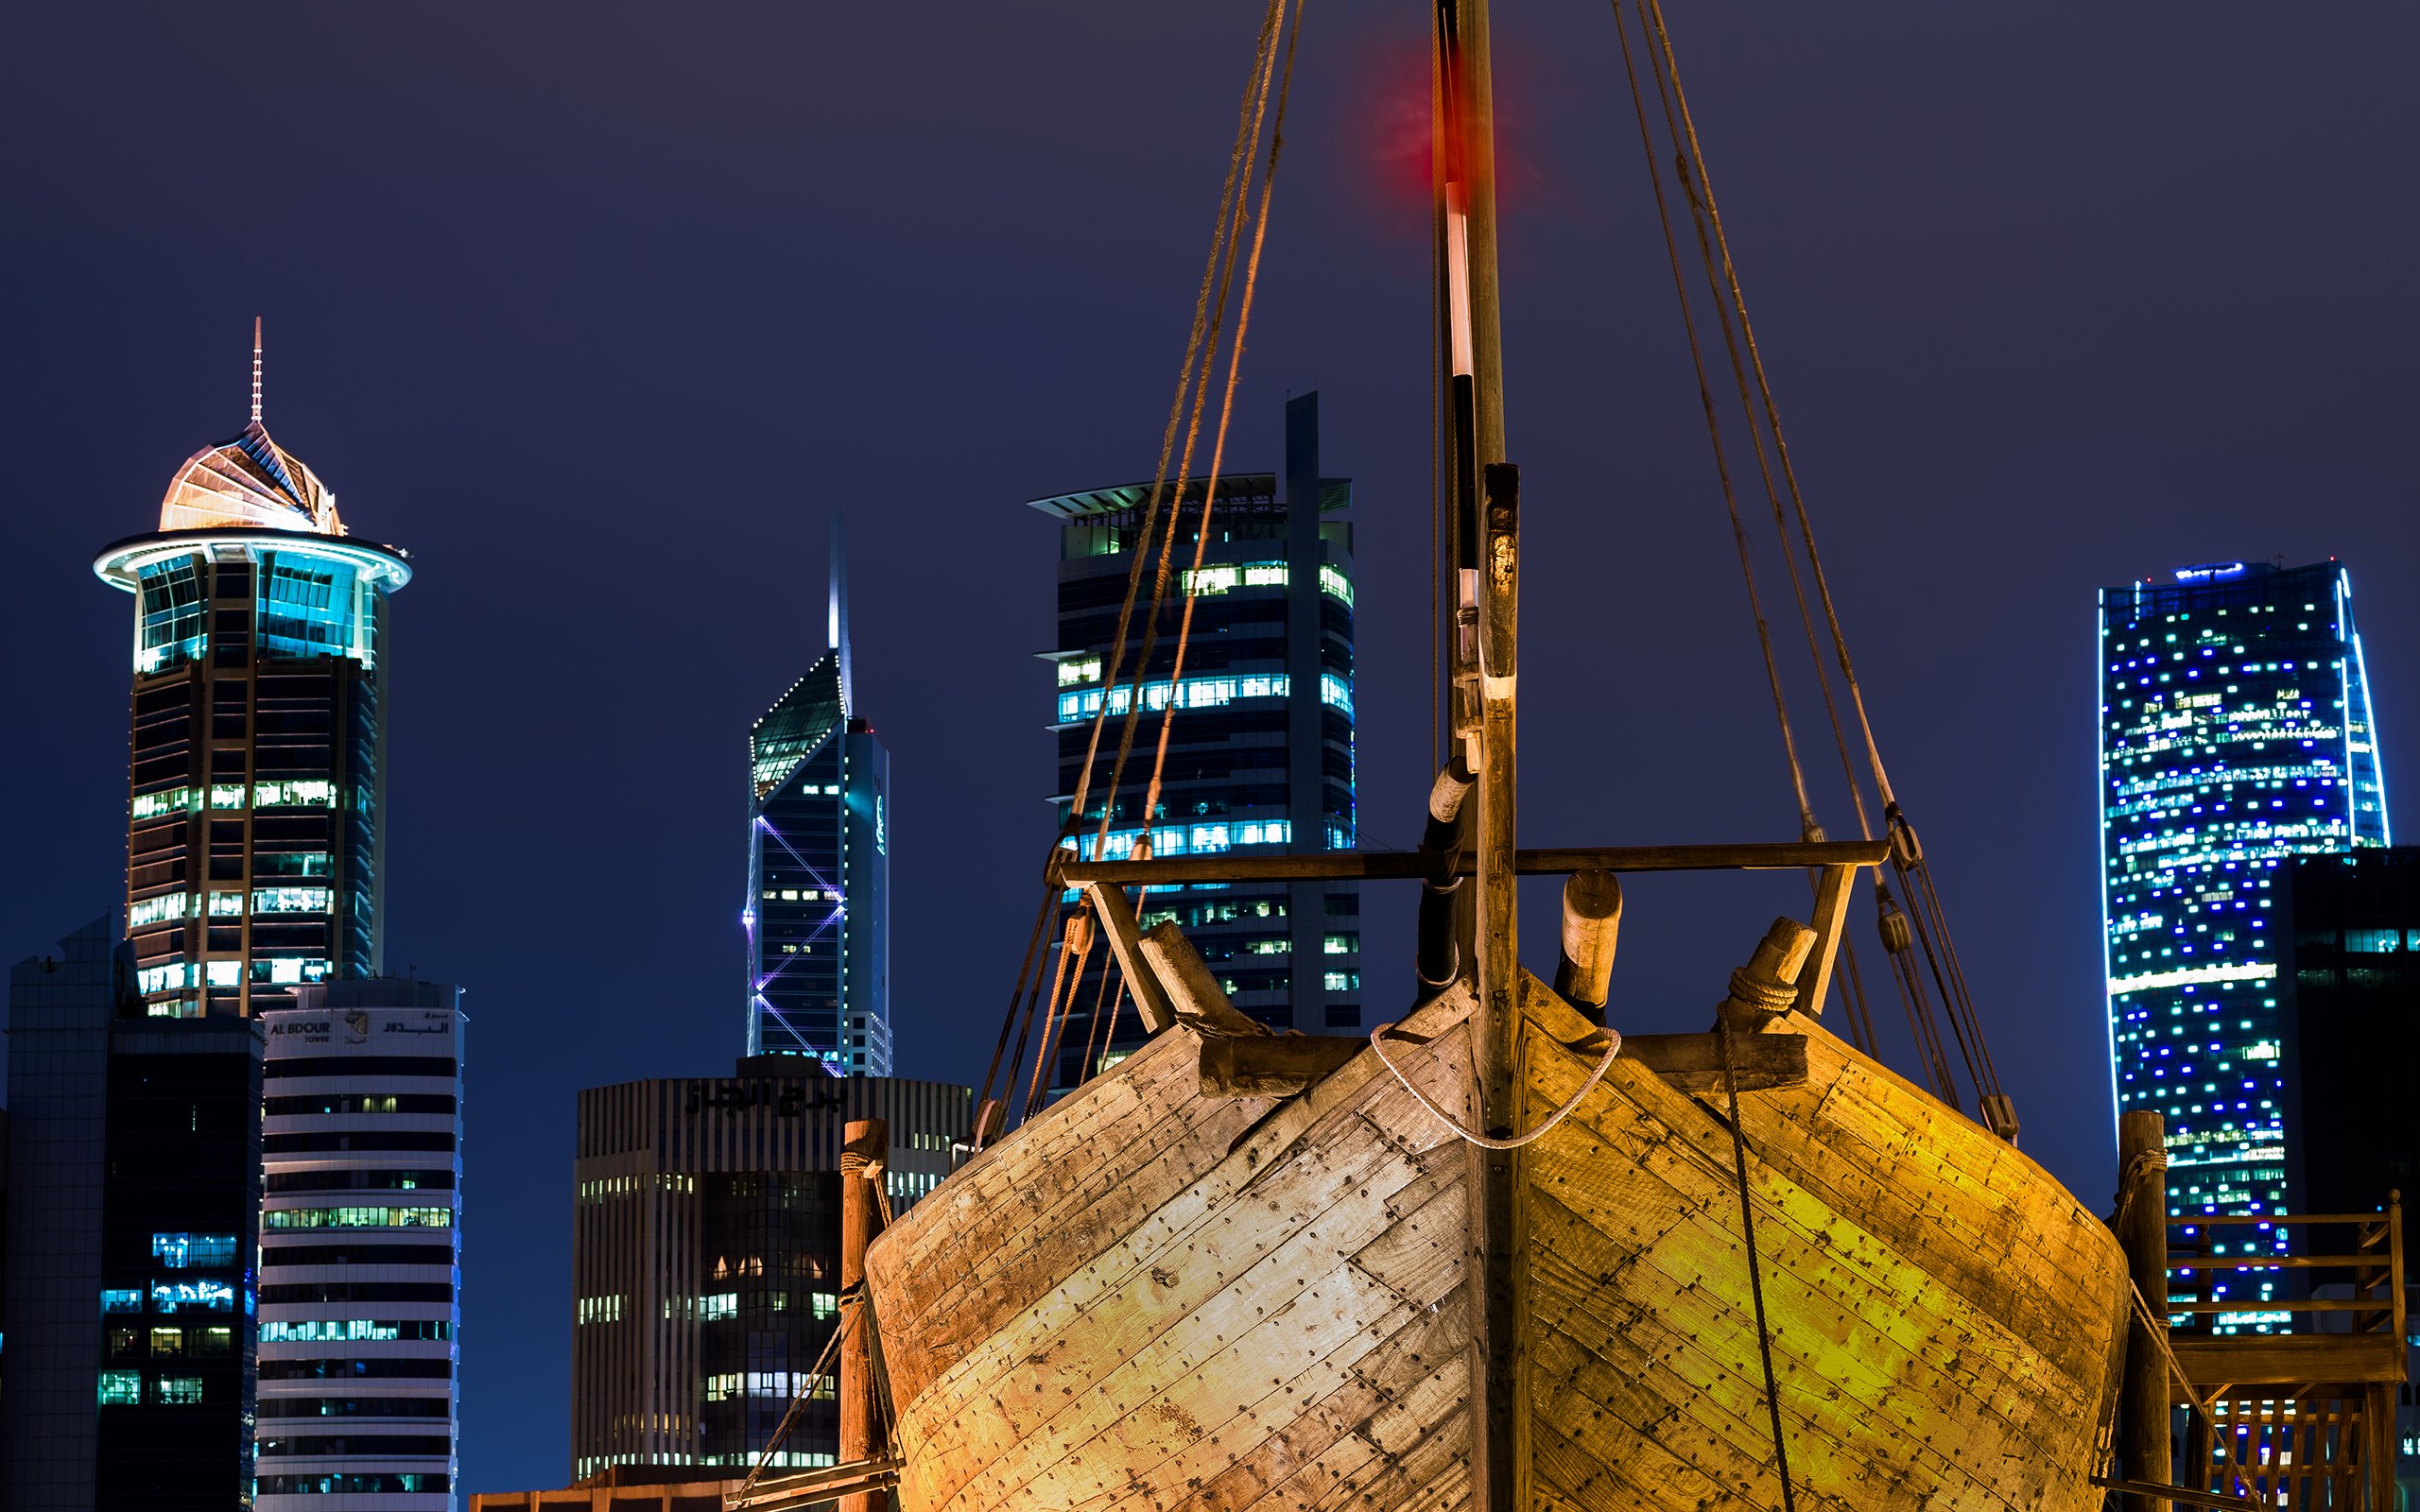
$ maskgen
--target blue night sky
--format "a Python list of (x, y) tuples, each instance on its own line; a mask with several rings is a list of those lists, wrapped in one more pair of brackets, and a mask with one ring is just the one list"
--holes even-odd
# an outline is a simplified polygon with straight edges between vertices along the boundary
[[(822, 649), (827, 518), (848, 513), (858, 697), (893, 754), (894, 1025), (905, 1074), (978, 1077), (1021, 948), (1048, 818), (1055, 531), (1023, 499), (1150, 474), (1256, 20), (1245, 8), (1035, 0), (1010, 6), (18, 7), (0, 116), (13, 570), (1, 604), (11, 864), (0, 871), (0, 958), (30, 955), (121, 900), (129, 602), (91, 576), (96, 547), (147, 527), (177, 464), (244, 422), (251, 317), (267, 317), (268, 425), (335, 489), (354, 531), (410, 549), (420, 576), (395, 605), (388, 961), (469, 989), (462, 1489), (555, 1486), (566, 1478), (573, 1092), (646, 1074), (720, 1073), (742, 1047), (745, 730)], [(1671, 18), (1732, 237), (1894, 779), (1929, 844), (2028, 1149), (2097, 1206), (2113, 1183), (2095, 868), (2093, 590), (2188, 561), (2342, 557), (2355, 573), (2392, 798), (2420, 791), (2420, 538), (2411, 461), (2420, 13), (2400, 3), (1800, 7), (1682, 0)], [(1795, 824), (1603, 5), (1500, 3), (1509, 431), (1526, 493), (1523, 839), (1531, 845), (1791, 838)], [(1325, 470), (1358, 484), (1361, 828), (1372, 846), (1411, 845), (1425, 784), (1427, 402), (1425, 6), (1325, 0), (1311, 6), (1232, 460), (1273, 469), (1288, 392), (1322, 392)], [(1795, 878), (1634, 885), (1614, 1013), (1625, 1028), (1696, 1028), (1772, 914), (1805, 905)], [(1380, 1017), (1409, 972), (1409, 893), (1366, 902), (1366, 1000)], [(1836, 834), (1855, 828), (1834, 772), (1821, 807)], [(1527, 938), (1552, 950), (1544, 893)]]

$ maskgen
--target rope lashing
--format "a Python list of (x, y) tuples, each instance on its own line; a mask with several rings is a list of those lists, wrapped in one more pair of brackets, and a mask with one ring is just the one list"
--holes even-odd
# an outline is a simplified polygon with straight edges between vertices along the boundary
[(1622, 1040), (1617, 1031), (1604, 1030), (1610, 1041), (1600, 1061), (1575, 1093), (1536, 1127), (1525, 1134), (1503, 1139), (1471, 1131), (1414, 1085), (1386, 1053), (1380, 1038), (1394, 1025), (1391, 1022), (1378, 1025), (1370, 1032), (1370, 1042), (1381, 1061), (1416, 1101), (1451, 1132), (1477, 1147), (1500, 1151), (1520, 1148), (1545, 1136), (1572, 1113), (1610, 1070), (1620, 1051)]

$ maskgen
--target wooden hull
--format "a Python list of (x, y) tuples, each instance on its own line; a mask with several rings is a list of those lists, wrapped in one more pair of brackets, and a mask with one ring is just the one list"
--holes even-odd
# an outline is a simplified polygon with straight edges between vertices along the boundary
[[(1291, 1099), (1201, 1096), (1194, 1030), (1180, 1025), (968, 1164), (874, 1245), (868, 1269), (906, 1463), (898, 1492), (908, 1512), (1451, 1508), (1472, 1504), (1476, 1160), (1370, 1052)], [(1740, 1097), (1773, 1352), (1797, 1504), (1807, 1509), (2079, 1509), (2099, 1504), (2085, 1478), (2123, 1340), (2125, 1262), (2106, 1228), (2034, 1163), (1820, 1028), (1791, 1015), (1776, 1025), (1808, 1036), (1808, 1081)], [(1619, 1059), (1569, 1120), (1528, 1150), (1530, 1363), (1534, 1499), (1540, 1507), (1677, 1511), (1780, 1505), (1728, 1131), (1717, 1099), (1679, 1092), (1633, 1061)], [(1472, 1124), (1468, 997), (1450, 993), (1403, 1025), (1426, 1042), (1390, 1040), (1390, 1056), (1435, 1101)], [(1578, 1090), (1596, 1057), (1566, 1049), (1588, 1026), (1533, 986), (1529, 1127)]]

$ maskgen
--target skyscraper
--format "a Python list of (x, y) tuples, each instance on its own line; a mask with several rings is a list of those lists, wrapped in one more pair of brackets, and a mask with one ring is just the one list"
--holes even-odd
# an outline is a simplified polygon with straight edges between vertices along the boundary
[(372, 976), (382, 966), (386, 602), (412, 575), (402, 551), (348, 536), (330, 490), (263, 427), (257, 328), (251, 421), (234, 438), (196, 452), (173, 477), (162, 503), (159, 531), (113, 542), (94, 563), (101, 579), (134, 595), (127, 925), (137, 951), (139, 989), (153, 1017), (248, 1016), (291, 1005), (295, 986), (337, 976)]
[[(2153, 1108), (2166, 1117), (2171, 1209), (2180, 1213), (2276, 1211), (2289, 1200), (2286, 1089), (2294, 1073), (2281, 1051), (2278, 897), (2294, 858), (2389, 844), (2388, 816), (2349, 575), (2332, 560), (2290, 570), (2237, 562), (2183, 568), (2171, 581), (2106, 589), (2100, 593), (2103, 912), (2113, 1093), (2117, 1109)], [(2238, 1301), (2276, 1295), (2277, 1271), (2242, 1273)], [(2237, 1320), (2259, 1328), (2283, 1320), (2248, 1313)]]
[[(263, 422), (261, 346), (255, 324), (250, 422), (233, 438), (195, 453), (169, 482), (156, 532), (114, 542), (94, 563), (103, 581), (135, 595), (126, 915), (143, 1018), (256, 1021), (295, 1008), (301, 988), (377, 978), (383, 965), (388, 598), (412, 576), (403, 551), (349, 535), (326, 484), (271, 438)], [(263, 1496), (379, 1493), (372, 1505), (424, 1511), (449, 1497), (453, 1406), (450, 1389), (409, 1435), (383, 1435), (365, 1423), (304, 1432), (275, 1415), (324, 1403), (341, 1417), (356, 1398), (285, 1396), (257, 1423)], [(256, 1322), (248, 1268), (241, 1320), (245, 1420), (253, 1417), (256, 1332), (282, 1345), (370, 1339), (354, 1326), (452, 1343), (451, 1302), (369, 1315), (323, 1309), (335, 1290), (372, 1298), (438, 1281), (356, 1279), (348, 1259), (379, 1235), (354, 1231), (279, 1283), (279, 1298), (313, 1305), (272, 1307)], [(263, 1121), (257, 1056), (242, 1150), (226, 1156), (250, 1181), (255, 1213), (237, 1250), (249, 1268), (261, 1229), (294, 1223), (297, 1210), (337, 1214), (336, 1226), (356, 1230), (417, 1228), (420, 1204), (372, 1197), (320, 1205), (275, 1202), (262, 1214)], [(419, 1057), (373, 1057), (346, 1070), (343, 1091), (372, 1102), (427, 1095)], [(356, 1138), (354, 1120), (291, 1112), (279, 1115), (281, 1154)], [(275, 1162), (284, 1180), (360, 1175), (379, 1162)], [(427, 1395), (401, 1390), (363, 1401), (427, 1415)], [(383, 1435), (399, 1457), (384, 1462), (350, 1447)], [(324, 1076), (290, 1089), (296, 1096), (332, 1091)], [(282, 1264), (304, 1264), (282, 1246)]]
[(261, 1189), (259, 1137), (263, 1055), (261, 1025), (239, 1019), (162, 1020), (143, 1013), (131, 951), (106, 917), (62, 939), (60, 954), (24, 961), (9, 973), (9, 1147), (7, 1285), (8, 1390), (0, 1395), (0, 1504), (11, 1509), (91, 1508), (98, 1512), (216, 1512), (249, 1502), (254, 1479), (253, 1312)]
[(460, 1220), (461, 1030), (458, 989), (447, 984), (387, 978), (302, 986), (297, 1006), (268, 1014), (263, 1142), (266, 1204), (260, 1239), (258, 1512), (309, 1512), (336, 1493), (363, 1512), (418, 1512), (451, 1505), (455, 1486)]
[(953, 1145), (969, 1132), (971, 1091), (956, 1085), (868, 1076), (837, 1079), (798, 1055), (743, 1058), (732, 1078), (662, 1078), (585, 1090), (579, 1095), (575, 1180), (572, 1467), (578, 1480), (622, 1468), (717, 1466), (738, 1476), (768, 1449), (796, 1398), (800, 1413), (774, 1463), (789, 1468), (833, 1464), (839, 1416), (832, 1366), (814, 1372), (839, 1317), (839, 1169), (847, 1122), (875, 1117), (889, 1124), (888, 1194), (897, 1209), (912, 1204), (950, 1174)]
[(756, 722), (750, 732), (749, 885), (741, 917), (746, 938), (747, 1054), (815, 1056), (832, 1074), (889, 1075), (892, 1060), (888, 1001), (888, 754), (868, 720), (856, 716), (847, 613), (844, 535), (838, 517), (833, 522), (826, 651)]
[[(1351, 480), (1320, 476), (1318, 395), (1310, 392), (1288, 402), (1285, 490), (1273, 473), (1233, 473), (1188, 485), (1178, 512), (1172, 581), (1141, 691), (1145, 710), (1124, 774), (1110, 792), (1119, 726), (1145, 638), (1156, 541), (1142, 539), (1150, 482), (1035, 499), (1029, 506), (1062, 522), (1058, 592), (1059, 625), (1053, 728), (1058, 741), (1057, 816), (1067, 823), (1103, 700), (1110, 708), (1080, 823), (1087, 850), (1107, 807), (1109, 857), (1128, 854), (1148, 827), (1156, 857), (1236, 850), (1295, 854), (1351, 849), (1356, 842), (1352, 524), (1332, 516), (1352, 505)], [(1358, 888), (1354, 883), (1215, 885), (1152, 891), (1142, 905), (1146, 921), (1177, 919), (1239, 1008), (1269, 1024), (1316, 1033), (1360, 1026)], [(1090, 976), (1079, 986), (1051, 1084), (1065, 1087), (1084, 1078), (1087, 1044), (1109, 1056), (1111, 1037), (1091, 1032), (1102, 957), (1097, 951)], [(1136, 550), (1150, 552), (1116, 685), (1107, 686), (1121, 603)], [(1163, 712), (1177, 707), (1160, 798), (1151, 815), (1143, 814)], [(1184, 677), (1170, 686), (1184, 596), (1195, 602)], [(1205, 498), (1211, 502), (1209, 538), (1198, 574), (1189, 568)], [(1114, 1042), (1134, 1043), (1141, 1026), (1129, 1010)]]

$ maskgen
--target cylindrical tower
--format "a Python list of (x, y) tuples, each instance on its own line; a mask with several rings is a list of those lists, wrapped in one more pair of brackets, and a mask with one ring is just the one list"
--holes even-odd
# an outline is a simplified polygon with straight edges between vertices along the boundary
[(113, 542), (95, 561), (99, 577), (135, 596), (126, 925), (138, 952), (140, 990), (153, 1017), (249, 1016), (291, 1005), (296, 985), (381, 971), (387, 598), (412, 576), (403, 551), (349, 537), (321, 481), (270, 439), (259, 418), (256, 359), (254, 416), (240, 436), (194, 455), (168, 486), (157, 532)]

